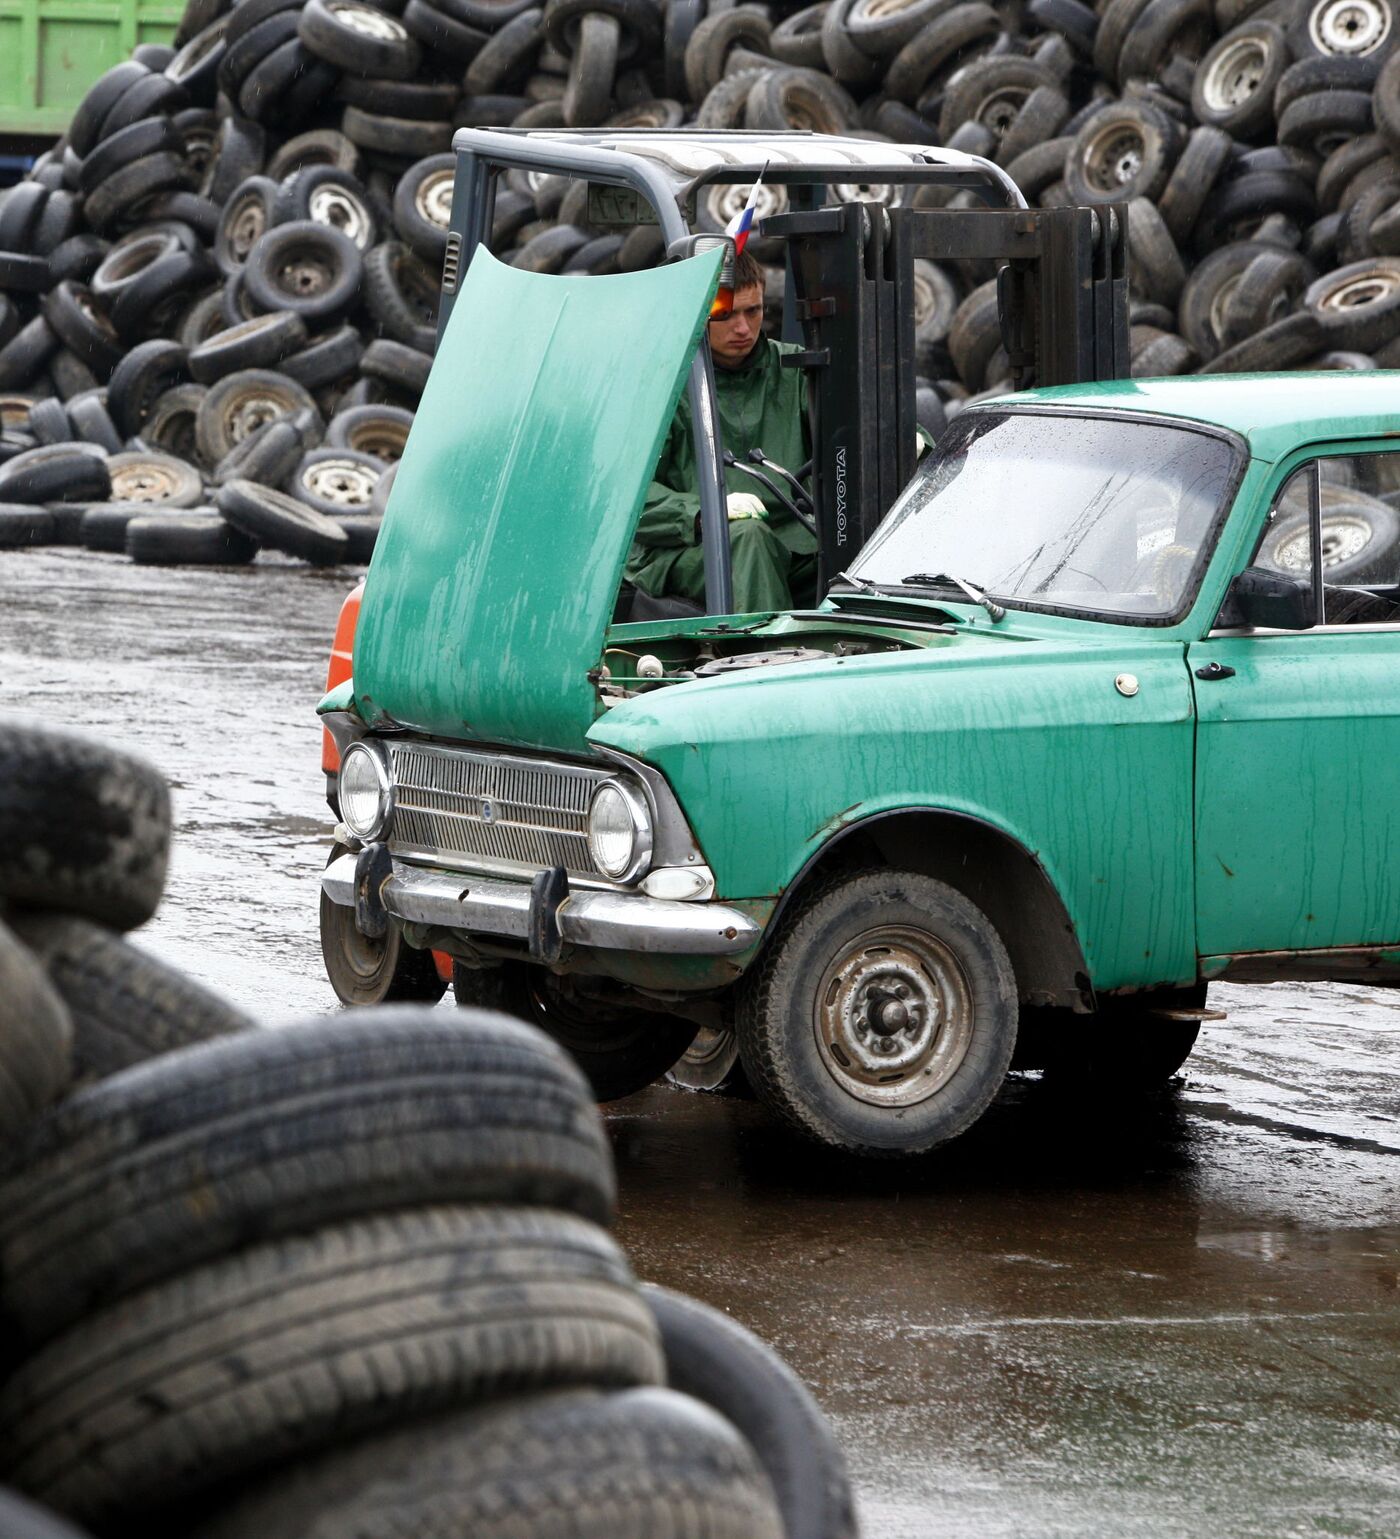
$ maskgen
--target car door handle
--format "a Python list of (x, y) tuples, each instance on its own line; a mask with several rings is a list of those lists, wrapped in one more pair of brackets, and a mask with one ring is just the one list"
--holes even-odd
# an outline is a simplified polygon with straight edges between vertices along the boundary
[(1214, 661), (1197, 668), (1195, 672), (1196, 677), (1204, 681), (1214, 681), (1226, 679), (1235, 676), (1236, 670), (1230, 666)]

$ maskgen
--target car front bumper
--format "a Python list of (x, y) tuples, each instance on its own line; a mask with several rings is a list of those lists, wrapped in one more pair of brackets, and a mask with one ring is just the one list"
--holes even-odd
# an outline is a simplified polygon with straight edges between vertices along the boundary
[[(569, 891), (552, 913), (562, 943), (599, 950), (701, 957), (736, 955), (753, 949), (763, 932), (754, 918), (736, 907), (714, 902), (655, 899), (642, 894), (580, 889)], [(465, 934), (527, 942), (539, 927), (531, 907), (540, 901), (537, 889), (525, 883), (419, 867), (394, 860), (377, 893), (385, 911), (402, 922), (457, 931)], [(350, 908), (356, 906), (357, 854), (344, 854), (331, 863), (322, 875), (322, 889), (331, 901)]]

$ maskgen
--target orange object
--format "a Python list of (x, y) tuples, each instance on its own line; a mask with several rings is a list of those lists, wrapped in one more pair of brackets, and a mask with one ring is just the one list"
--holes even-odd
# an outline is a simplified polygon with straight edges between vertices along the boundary
[[(338, 617), (332, 648), (329, 659), (326, 688), (327, 692), (351, 677), (354, 638), (364, 587), (363, 579), (345, 598)], [(340, 757), (331, 734), (323, 726), (322, 766), (326, 773), (333, 774), (338, 773)]]

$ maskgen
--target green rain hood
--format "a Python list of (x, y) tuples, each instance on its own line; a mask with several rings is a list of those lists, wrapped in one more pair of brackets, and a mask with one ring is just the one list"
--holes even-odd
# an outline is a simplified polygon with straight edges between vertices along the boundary
[(477, 250), (442, 339), (395, 481), (367, 579), (354, 645), (354, 691), (359, 710), (370, 725), (395, 723), (434, 736), (579, 752), (601, 707), (587, 672), (597, 666), (644, 495), (706, 319), (720, 268), (718, 252), (648, 271), (604, 277), (565, 277), (518, 272)]

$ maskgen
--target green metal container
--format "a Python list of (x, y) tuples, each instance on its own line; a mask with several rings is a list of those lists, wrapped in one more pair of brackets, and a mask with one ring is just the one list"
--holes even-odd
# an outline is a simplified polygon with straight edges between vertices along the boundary
[(183, 12), (182, 0), (0, 0), (0, 134), (61, 134), (86, 90), (104, 71), (129, 56), (138, 43), (168, 43)]

